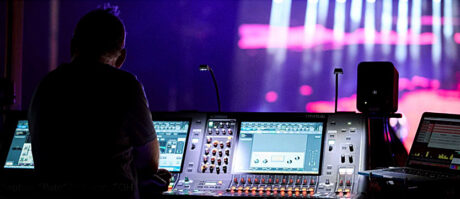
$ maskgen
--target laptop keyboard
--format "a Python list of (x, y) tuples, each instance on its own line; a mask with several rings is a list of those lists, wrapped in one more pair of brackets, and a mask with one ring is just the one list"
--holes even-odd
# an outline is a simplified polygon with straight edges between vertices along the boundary
[(400, 173), (410, 174), (415, 175), (427, 177), (432, 178), (448, 178), (453, 177), (453, 175), (440, 172), (425, 170), (410, 168), (395, 168), (391, 169), (384, 170), (386, 171), (390, 171)]

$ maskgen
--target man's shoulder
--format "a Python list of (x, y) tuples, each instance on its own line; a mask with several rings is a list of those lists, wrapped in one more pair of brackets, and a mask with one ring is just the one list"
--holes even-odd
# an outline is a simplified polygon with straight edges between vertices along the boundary
[(94, 62), (84, 62), (76, 63), (73, 62), (69, 63), (65, 63), (60, 65), (54, 70), (49, 73), (47, 77), (51, 78), (55, 76), (59, 76), (74, 75), (80, 74), (93, 75), (104, 75), (103, 79), (111, 78), (115, 78), (120, 81), (127, 81), (138, 82), (137, 77), (133, 74), (127, 71), (120, 69), (114, 67), (106, 64)]

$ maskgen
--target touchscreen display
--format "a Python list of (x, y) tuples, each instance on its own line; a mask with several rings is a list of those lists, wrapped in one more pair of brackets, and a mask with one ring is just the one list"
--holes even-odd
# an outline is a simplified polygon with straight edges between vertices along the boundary
[(29, 132), (28, 124), (28, 120), (19, 120), (8, 152), (7, 158), (5, 162), (4, 168), (17, 169), (33, 169), (34, 165), (32, 153), (31, 148), (31, 140)]
[(237, 150), (237, 154), (235, 159), (234, 172), (263, 173), (319, 174), (320, 163), (321, 159), (322, 140), (323, 130), (323, 122), (271, 122), (243, 121), (241, 125)]
[(153, 121), (160, 147), (160, 158), (159, 167), (167, 170), (171, 172), (180, 172), (184, 155), (187, 140), (187, 136), (189, 128), (190, 122), (188, 121)]

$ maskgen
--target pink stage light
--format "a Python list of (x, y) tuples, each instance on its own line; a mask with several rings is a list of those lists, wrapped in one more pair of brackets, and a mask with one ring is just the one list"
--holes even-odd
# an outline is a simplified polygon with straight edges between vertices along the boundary
[(266, 93), (265, 98), (267, 102), (271, 103), (276, 102), (278, 98), (278, 94), (277, 93), (273, 91), (270, 91)]
[(299, 90), (300, 94), (304, 96), (308, 96), (312, 94), (313, 93), (313, 89), (308, 85), (302, 85)]
[[(316, 31), (313, 38), (305, 39), (304, 26), (290, 27), (288, 29), (288, 39), (286, 43), (282, 41), (278, 42), (271, 42), (269, 47), (269, 33), (271, 29), (272, 33), (280, 32), (275, 29), (281, 28), (285, 29), (287, 27), (270, 27), (269, 25), (261, 24), (242, 24), (239, 29), (240, 38), (238, 45), (240, 49), (255, 49), (278, 48), (286, 48), (294, 50), (299, 50), (311, 48), (318, 46), (323, 45), (325, 50), (339, 48), (348, 45), (361, 44), (365, 44), (370, 41), (365, 41), (365, 30), (362, 28), (356, 30), (350, 33), (345, 33), (343, 39), (336, 39), (332, 29), (328, 29), (321, 25), (316, 25)], [(406, 39), (401, 42), (397, 32), (391, 31), (385, 33), (374, 31), (375, 38), (371, 43), (378, 44), (389, 44), (393, 45), (402, 44), (411, 45), (409, 44), (426, 45), (432, 45), (436, 40), (436, 36), (430, 32), (425, 32), (418, 35), (418, 39), (412, 39), (414, 38), (410, 30), (408, 30)]]
[(456, 43), (460, 44), (460, 33), (456, 33), (454, 36), (454, 39)]

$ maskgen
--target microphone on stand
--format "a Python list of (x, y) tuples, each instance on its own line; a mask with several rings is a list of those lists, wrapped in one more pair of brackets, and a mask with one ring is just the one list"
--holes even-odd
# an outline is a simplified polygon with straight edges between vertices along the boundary
[(214, 74), (212, 68), (208, 65), (207, 65), (204, 64), (199, 66), (200, 71), (209, 71), (212, 77), (213, 81), (216, 91), (217, 100), (218, 108), (218, 112), (221, 112), (221, 103), (219, 93), (217, 82)]
[(335, 91), (335, 113), (337, 113), (338, 99), (338, 88), (339, 90), (338, 86), (339, 86), (338, 80), (339, 82), (338, 78), (339, 74), (343, 74), (343, 69), (341, 68), (336, 68), (335, 67), (334, 72), (336, 78), (335, 83), (336, 83), (335, 88), (336, 86)]

